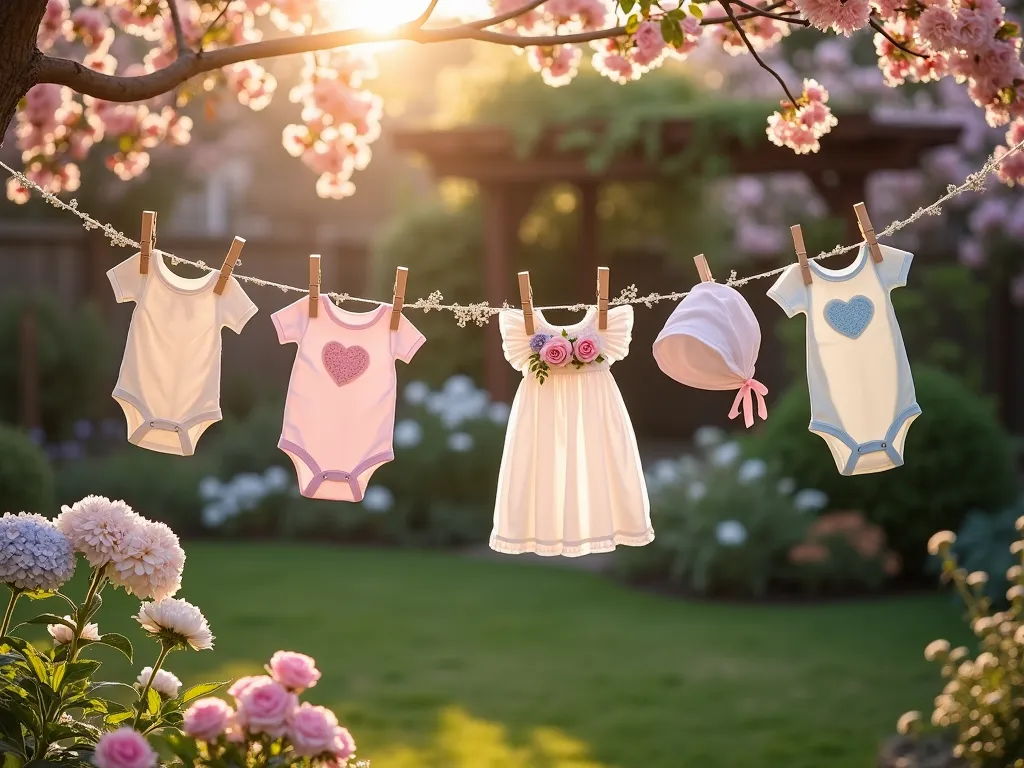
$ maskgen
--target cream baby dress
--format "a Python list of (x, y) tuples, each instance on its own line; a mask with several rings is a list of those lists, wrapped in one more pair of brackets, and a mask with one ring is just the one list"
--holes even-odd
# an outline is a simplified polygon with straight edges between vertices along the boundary
[(523, 375), (511, 411), (500, 471), (490, 548), (503, 553), (576, 556), (613, 550), (617, 545), (642, 546), (653, 540), (648, 497), (633, 427), (609, 366), (628, 355), (634, 310), (628, 305), (609, 309), (606, 331), (597, 330), (597, 309), (592, 307), (582, 321), (572, 326), (555, 326), (545, 320), (541, 311), (535, 311), (535, 335), (527, 335), (521, 310), (505, 310), (498, 316), (505, 357)]

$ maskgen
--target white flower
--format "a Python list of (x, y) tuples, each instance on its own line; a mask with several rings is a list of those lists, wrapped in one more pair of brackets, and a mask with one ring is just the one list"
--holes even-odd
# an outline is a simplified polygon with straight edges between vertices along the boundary
[(393, 441), (396, 446), (403, 448), (409, 448), (414, 447), (422, 441), (423, 433), (422, 427), (417, 421), (410, 419), (403, 419), (395, 425), (393, 436)]
[(423, 381), (413, 381), (406, 385), (403, 393), (405, 401), (413, 405), (418, 405), (423, 404), (430, 392), (429, 388)]
[[(172, 673), (164, 669), (159, 669), (150, 687), (163, 697), (170, 699), (177, 697), (181, 687), (181, 681)], [(137, 684), (140, 689), (144, 688), (149, 681), (153, 671), (152, 666), (146, 666), (142, 670), (137, 679)]]
[(716, 538), (719, 544), (730, 547), (743, 545), (747, 539), (747, 532), (743, 524), (735, 520), (727, 520), (719, 523), (716, 528)]
[(443, 391), (454, 399), (471, 395), (477, 391), (476, 387), (472, 379), (465, 375), (457, 374), (450, 377), (445, 383), (443, 387)]
[(211, 501), (217, 499), (221, 494), (223, 487), (221, 481), (217, 478), (209, 475), (201, 480), (199, 486), (199, 494), (201, 499), (205, 501)]
[(113, 556), (113, 568), (107, 570), (111, 582), (142, 599), (160, 599), (174, 595), (180, 588), (185, 555), (178, 538), (166, 524), (141, 519), (135, 529), (122, 543)]
[(123, 501), (111, 501), (105, 497), (90, 495), (70, 506), (62, 506), (62, 511), (55, 521), (57, 528), (70, 539), (75, 550), (82, 552), (92, 567), (105, 565), (113, 560), (114, 554), (126, 539), (142, 525), (143, 519), (138, 515)]
[(740, 466), (738, 472), (738, 479), (740, 483), (745, 484), (751, 483), (765, 476), (767, 469), (767, 464), (764, 460), (757, 458), (752, 458), (743, 462)]
[(944, 549), (952, 545), (956, 540), (956, 535), (950, 531), (940, 531), (933, 535), (929, 540), (927, 546), (928, 552), (933, 556), (938, 555)]
[(977, 571), (969, 574), (966, 580), (968, 585), (973, 586), (981, 586), (988, 582), (988, 574), (981, 571)]
[(704, 498), (707, 492), (707, 488), (704, 482), (696, 481), (688, 486), (687, 493), (691, 500), (697, 502)]
[(494, 402), (489, 405), (488, 410), (488, 418), (496, 424), (502, 425), (507, 424), (510, 414), (511, 408), (509, 404), (502, 402)]
[(290, 477), (288, 471), (282, 467), (274, 465), (268, 468), (263, 475), (264, 487), (270, 492), (281, 492), (290, 486)]
[(899, 734), (904, 735), (908, 734), (921, 719), (921, 713), (916, 711), (912, 711), (906, 713), (899, 718), (897, 725), (897, 730)]
[(390, 490), (382, 486), (372, 486), (367, 489), (362, 502), (365, 509), (371, 512), (386, 512), (393, 506), (394, 498)]
[(950, 650), (950, 645), (948, 641), (941, 639), (934, 641), (927, 646), (925, 650), (925, 658), (929, 661), (933, 661), (940, 657), (946, 657)]
[(180, 645), (188, 645), (197, 650), (212, 649), (214, 639), (207, 622), (200, 609), (184, 600), (175, 598), (165, 598), (155, 602), (143, 602), (135, 618), (146, 632)]
[(722, 429), (712, 426), (705, 426), (697, 429), (694, 434), (694, 442), (699, 448), (706, 449), (720, 444), (725, 438), (725, 433)]
[(821, 509), (827, 505), (828, 501), (827, 495), (819, 490), (811, 489), (803, 489), (794, 496), (793, 501), (795, 508), (800, 511), (811, 511)]
[(741, 449), (738, 443), (734, 442), (728, 442), (720, 445), (713, 450), (710, 457), (711, 463), (716, 466), (723, 467), (731, 464), (737, 460), (741, 454)]
[[(54, 641), (55, 646), (69, 644), (73, 638), (73, 633), (72, 629), (62, 624), (49, 624), (46, 629)], [(89, 623), (85, 625), (81, 634), (81, 638), (90, 641), (98, 641), (100, 637), (97, 624), (93, 623)], [(63, 618), (69, 622), (74, 623), (73, 619), (66, 614)]]
[(779, 480), (777, 487), (778, 494), (787, 496), (793, 493), (796, 487), (796, 482), (791, 478), (787, 477)]
[(464, 432), (457, 432), (449, 435), (448, 442), (449, 449), (455, 452), (468, 452), (473, 448), (474, 442), (472, 436)]

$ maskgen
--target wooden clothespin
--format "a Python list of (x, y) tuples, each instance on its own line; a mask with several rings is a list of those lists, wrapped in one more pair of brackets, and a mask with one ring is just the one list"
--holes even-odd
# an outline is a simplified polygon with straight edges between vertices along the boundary
[(610, 270), (606, 267), (598, 267), (597, 292), (598, 324), (599, 330), (607, 330), (607, 320), (609, 301), (609, 290)]
[(792, 237), (797, 256), (802, 278), (805, 285), (811, 285), (812, 281), (812, 276), (807, 256), (805, 244), (800, 225), (792, 225), (791, 230)]
[(704, 254), (699, 254), (693, 258), (702, 282), (713, 282), (714, 280), (708, 264)]
[(222, 295), (226, 287), (232, 271), (246, 242), (243, 238), (235, 237), (230, 247), (222, 267), (214, 289), (215, 294)]
[(532, 336), (535, 332), (532, 299), (532, 291), (528, 271), (518, 272), (519, 289), (526, 333)]
[(140, 274), (148, 274), (150, 258), (155, 245), (156, 233), (156, 225), (157, 213), (154, 211), (144, 211), (142, 217), (142, 233), (140, 241)]
[(309, 316), (313, 318), (317, 317), (318, 313), (321, 279), (321, 269), (320, 262), (322, 257), (318, 254), (311, 254), (309, 258)]
[(864, 203), (861, 202), (854, 205), (854, 209), (860, 231), (868, 246), (874, 262), (880, 264), (883, 260), (883, 256), (875, 234), (873, 226), (871, 222)]
[(408, 272), (406, 267), (400, 266), (396, 268), (396, 273), (393, 294), (392, 310), (390, 328), (393, 331), (397, 331), (400, 324), (404, 302)]

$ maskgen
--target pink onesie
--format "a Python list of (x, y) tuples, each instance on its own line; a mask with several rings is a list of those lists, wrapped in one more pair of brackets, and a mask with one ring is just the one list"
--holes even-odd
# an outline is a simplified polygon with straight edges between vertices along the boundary
[(370, 312), (354, 313), (337, 308), (329, 299), (321, 295), (318, 316), (310, 319), (308, 296), (272, 314), (280, 342), (299, 344), (290, 379), (279, 446), (293, 461), (303, 497), (359, 502), (362, 498), (370, 477), (378, 467), (394, 458), (392, 442), (397, 394), (395, 359), (408, 363), (426, 339), (403, 315), (397, 331), (390, 331), (391, 305), (382, 305)]

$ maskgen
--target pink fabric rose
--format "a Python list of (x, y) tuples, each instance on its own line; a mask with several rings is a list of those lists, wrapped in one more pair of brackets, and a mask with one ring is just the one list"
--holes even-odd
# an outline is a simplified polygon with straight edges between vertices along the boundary
[(325, 707), (304, 703), (294, 711), (289, 719), (287, 735), (296, 753), (306, 757), (313, 757), (333, 750), (335, 738), (338, 721), (334, 714)]
[(568, 339), (561, 336), (555, 336), (548, 340), (541, 349), (540, 354), (542, 360), (549, 365), (559, 367), (566, 365), (572, 357), (572, 346)]
[(290, 690), (298, 693), (315, 686), (322, 674), (315, 668), (315, 660), (310, 656), (296, 652), (284, 651), (276, 651), (271, 658), (268, 667), (271, 676), (278, 682)]
[(265, 733), (275, 738), (283, 736), (287, 729), (287, 720), (297, 707), (297, 697), (278, 682), (267, 676), (261, 676), (253, 679), (238, 698), (237, 720), (240, 725), (251, 733)]
[(157, 763), (157, 755), (143, 735), (128, 727), (123, 727), (114, 731), (106, 733), (99, 740), (94, 751), (94, 762), (98, 768), (152, 768)]
[(594, 361), (600, 354), (600, 339), (594, 336), (584, 336), (576, 340), (574, 346), (574, 353), (576, 358), (583, 363), (589, 363)]
[(225, 702), (219, 698), (207, 697), (195, 701), (184, 714), (182, 730), (186, 735), (201, 741), (213, 742), (223, 735), (231, 724), (235, 711)]

